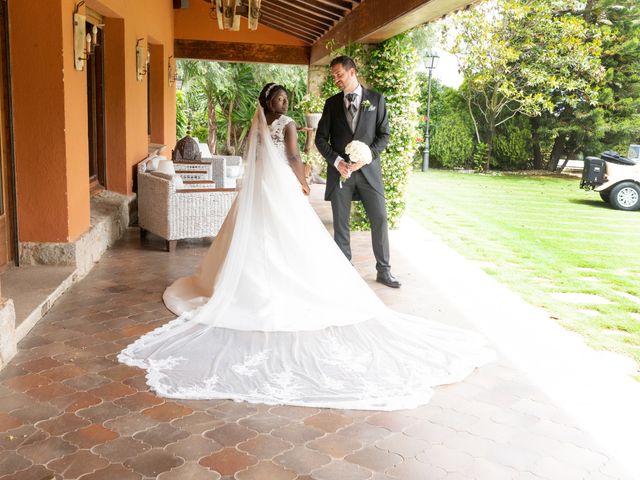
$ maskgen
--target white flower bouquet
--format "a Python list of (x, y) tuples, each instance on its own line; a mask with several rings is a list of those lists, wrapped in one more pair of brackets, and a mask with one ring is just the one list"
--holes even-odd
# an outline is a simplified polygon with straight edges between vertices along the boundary
[[(355, 140), (346, 145), (345, 149), (345, 153), (349, 156), (349, 163), (362, 163), (366, 165), (370, 164), (372, 160), (372, 153), (368, 145), (360, 141)], [(340, 185), (342, 188), (342, 182), (344, 182), (350, 177), (343, 177), (342, 175)]]

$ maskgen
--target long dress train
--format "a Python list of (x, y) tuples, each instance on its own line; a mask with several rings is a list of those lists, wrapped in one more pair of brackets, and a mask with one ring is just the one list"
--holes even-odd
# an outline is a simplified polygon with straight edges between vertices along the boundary
[(163, 295), (166, 305), (180, 317), (143, 336), (120, 353), (119, 361), (146, 369), (148, 384), (160, 395), (171, 398), (244, 400), (259, 403), (354, 409), (392, 410), (410, 408), (429, 402), (433, 386), (460, 381), (476, 367), (493, 359), (493, 352), (484, 347), (484, 339), (474, 333), (394, 311), (384, 305), (345, 258), (301, 191), (300, 186), (284, 156), (284, 127), (290, 119), (283, 116), (268, 127), (261, 108), (257, 109), (248, 138), (243, 183), (235, 202), (199, 269), (191, 276), (177, 280)]

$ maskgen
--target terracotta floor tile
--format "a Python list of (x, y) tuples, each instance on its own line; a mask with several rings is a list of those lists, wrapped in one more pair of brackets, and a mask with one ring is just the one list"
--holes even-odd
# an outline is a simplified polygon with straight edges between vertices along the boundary
[(263, 434), (258, 436), (237, 445), (237, 449), (255, 456), (260, 460), (270, 459), (293, 448), (295, 446), (291, 443), (268, 435)]
[(327, 435), (312, 441), (306, 444), (308, 448), (312, 449), (331, 456), (331, 457), (341, 459), (355, 451), (359, 450), (362, 446), (361, 442), (353, 438), (343, 436), (334, 434), (335, 435)]
[(39, 440), (43, 440), (49, 436), (49, 434), (36, 429), (33, 425), (27, 424), (12, 430), (7, 431), (0, 435), (0, 451), (4, 451), (15, 450), (29, 440), (32, 436), (37, 435)]
[(273, 430), (289, 424), (292, 421), (287, 418), (267, 413), (260, 413), (241, 419), (238, 423), (246, 427), (261, 433), (269, 433)]
[(191, 414), (192, 410), (173, 402), (165, 402), (165, 403), (142, 411), (143, 414), (158, 421), (168, 422), (174, 419), (186, 416)]
[(268, 461), (262, 461), (256, 465), (237, 473), (234, 477), (238, 480), (295, 480), (297, 476), (296, 472), (287, 469), (281, 466), (276, 465), (272, 462)]
[(172, 426), (167, 423), (163, 423), (142, 432), (136, 433), (133, 437), (134, 439), (142, 441), (147, 444), (151, 445), (152, 447), (163, 448), (168, 445), (176, 442), (189, 436), (189, 433), (186, 432)]
[(6, 432), (7, 430), (11, 430), (17, 428), (23, 424), (21, 420), (8, 414), (0, 413), (0, 432)]
[[(368, 479), (372, 476), (372, 472), (357, 465), (341, 460), (337, 460), (312, 472), (312, 479), (317, 480), (364, 480)], [(424, 478), (424, 480), (432, 480)], [(403, 480), (410, 480), (408, 478)]]
[(386, 471), (386, 470), (402, 463), (403, 459), (400, 455), (382, 450), (375, 447), (368, 447), (345, 457), (344, 460), (349, 462), (360, 465), (373, 471), (382, 472)]
[(171, 425), (191, 433), (203, 433), (207, 431), (212, 430), (224, 424), (224, 420), (212, 416), (203, 412), (195, 412), (193, 414), (171, 421)]
[(57, 480), (61, 478), (53, 472), (45, 467), (41, 465), (35, 465), (26, 469), (16, 473), (2, 477), (2, 480), (44, 480), (42, 479), (51, 480)]
[(381, 412), (367, 417), (366, 422), (370, 424), (382, 427), (394, 432), (400, 432), (404, 429), (415, 424), (415, 419), (395, 412)]
[(249, 466), (259, 463), (255, 456), (241, 452), (232, 447), (228, 447), (211, 455), (205, 457), (200, 460), (199, 464), (204, 466), (223, 475), (233, 475), (237, 472), (243, 470)]
[(85, 474), (90, 473), (108, 466), (109, 462), (102, 458), (86, 450), (82, 450), (66, 456), (48, 463), (46, 467), (65, 477), (63, 478), (75, 478)]
[(30, 373), (29, 371), (21, 366), (12, 363), (5, 366), (0, 372), (0, 382), (3, 382), (8, 379), (26, 375)]
[(32, 372), (32, 373), (36, 373), (51, 369), (63, 365), (58, 361), (49, 357), (44, 357), (34, 360), (33, 360), (19, 364), (20, 367), (28, 370)]
[(302, 444), (308, 441), (321, 437), (324, 433), (319, 430), (299, 424), (290, 424), (272, 431), (272, 435), (295, 444)]
[(139, 480), (143, 477), (141, 474), (133, 472), (129, 469), (117, 464), (112, 464), (105, 468), (98, 470), (95, 473), (85, 474), (77, 480)]
[(62, 382), (66, 385), (78, 391), (83, 391), (85, 392), (91, 389), (105, 384), (110, 381), (106, 378), (94, 373), (88, 373), (83, 375), (65, 380)]
[(384, 428), (368, 424), (369, 423), (357, 423), (342, 429), (337, 433), (348, 438), (357, 438), (364, 446), (372, 444), (391, 435), (392, 432)]
[(26, 404), (33, 401), (32, 398), (23, 393), (13, 391), (9, 390), (10, 394), (1, 398), (0, 399), (0, 413), (8, 414), (12, 411), (23, 408)]
[(304, 424), (325, 432), (334, 432), (344, 427), (353, 423), (353, 420), (346, 416), (337, 413), (326, 411), (324, 411), (304, 419)]
[(12, 416), (20, 419), (24, 423), (29, 423), (34, 424), (39, 421), (55, 417), (59, 414), (59, 410), (48, 403), (33, 401), (25, 404), (25, 406), (20, 409), (14, 410), (11, 413)]
[(96, 446), (91, 449), (93, 452), (108, 460), (112, 463), (121, 463), (128, 459), (139, 455), (151, 449), (149, 445), (129, 437), (121, 437), (112, 441)]
[(155, 420), (139, 413), (131, 413), (114, 419), (105, 421), (104, 424), (107, 428), (117, 432), (123, 436), (131, 436), (137, 433), (151, 428), (158, 424)]
[(17, 452), (21, 455), (30, 460), (35, 464), (45, 464), (50, 461), (72, 453), (76, 451), (77, 447), (63, 440), (63, 439), (54, 437), (38, 442), (18, 448)]
[(278, 406), (272, 407), (269, 411), (273, 414), (294, 420), (302, 420), (313, 415), (321, 411), (315, 408), (311, 408), (291, 406)]
[(67, 413), (51, 419), (39, 422), (36, 426), (40, 429), (48, 433), (53, 436), (60, 436), (66, 433), (88, 426), (90, 423), (88, 420), (81, 418), (72, 413)]
[(245, 427), (234, 423), (230, 423), (209, 431), (204, 434), (205, 437), (212, 439), (224, 446), (233, 446), (257, 436), (258, 433)]
[(136, 390), (122, 383), (118, 382), (112, 382), (100, 386), (94, 389), (88, 391), (89, 394), (96, 396), (102, 399), (107, 401), (111, 401), (125, 397), (132, 394), (136, 393)]
[(128, 378), (140, 375), (140, 369), (128, 366), (129, 365), (119, 365), (109, 369), (99, 372), (99, 374), (112, 380), (120, 382)]
[(274, 463), (301, 474), (308, 474), (317, 469), (331, 462), (331, 458), (328, 456), (302, 446), (296, 446), (295, 448), (278, 456), (273, 459)]
[(110, 402), (103, 402), (101, 404), (76, 411), (76, 414), (81, 417), (89, 420), (95, 423), (102, 423), (110, 419), (112, 419), (126, 415), (130, 412), (126, 409)]
[(29, 374), (8, 379), (3, 382), (3, 384), (16, 391), (21, 392), (25, 392), (31, 389), (51, 383), (50, 379), (42, 375), (35, 373), (31, 373), (33, 374)]
[(67, 412), (71, 413), (97, 405), (101, 403), (101, 399), (85, 392), (77, 392), (69, 396), (53, 400), (51, 403), (56, 406), (63, 409)]
[(140, 392), (113, 401), (115, 404), (124, 407), (131, 411), (138, 412), (151, 407), (164, 403), (164, 399), (155, 395), (155, 394), (147, 392)]
[(68, 433), (63, 436), (64, 440), (68, 441), (81, 448), (90, 448), (118, 438), (119, 434), (98, 424), (93, 424), (74, 432)]
[(150, 387), (147, 384), (145, 376), (143, 374), (125, 379), (122, 383), (131, 387), (135, 389), (140, 392), (150, 391)]
[(163, 473), (158, 476), (158, 480), (220, 480), (221, 477), (219, 473), (211, 471), (207, 468), (195, 463), (188, 462), (183, 465), (168, 472)]
[(43, 372), (41, 374), (52, 380), (56, 382), (60, 382), (64, 380), (77, 377), (87, 372), (83, 369), (74, 365), (63, 365)]
[(47, 402), (53, 399), (66, 396), (73, 394), (75, 390), (63, 384), (59, 383), (54, 383), (38, 387), (37, 387), (27, 391), (26, 394), (39, 401)]
[(210, 455), (223, 449), (223, 446), (213, 440), (208, 439), (198, 435), (192, 435), (175, 443), (168, 445), (165, 450), (177, 456), (182, 458), (186, 461), (197, 461), (206, 456)]
[(182, 465), (185, 462), (180, 458), (161, 450), (154, 449), (132, 458), (124, 461), (124, 466), (138, 473), (154, 478), (160, 474)]
[(408, 459), (400, 464), (387, 470), (386, 475), (403, 480), (408, 479), (442, 479), (447, 478), (447, 471), (439, 467), (422, 463), (414, 459)]
[(207, 411), (215, 415), (221, 413), (227, 421), (236, 421), (257, 413), (257, 406), (246, 402), (223, 401)]
[(408, 436), (402, 433), (395, 433), (376, 443), (375, 445), (377, 448), (401, 455), (402, 457), (407, 458), (413, 457), (427, 449), (430, 445), (429, 443), (418, 438)]
[(32, 461), (17, 453), (12, 451), (6, 451), (1, 453), (0, 454), (0, 472), (4, 475), (14, 474), (15, 473), (26, 469), (33, 465)]

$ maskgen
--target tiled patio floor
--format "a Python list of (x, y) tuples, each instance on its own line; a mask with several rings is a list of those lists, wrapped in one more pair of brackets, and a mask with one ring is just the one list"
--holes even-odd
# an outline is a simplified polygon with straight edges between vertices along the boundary
[[(431, 404), (414, 410), (386, 413), (256, 405), (226, 401), (181, 401), (161, 399), (148, 390), (141, 370), (118, 364), (116, 353), (139, 336), (173, 318), (160, 301), (163, 289), (173, 280), (194, 270), (208, 246), (205, 242), (180, 243), (174, 255), (162, 251), (162, 242), (151, 240), (142, 248), (133, 229), (110, 251), (83, 281), (71, 288), (20, 344), (18, 354), (0, 376), (0, 475), (2, 479), (37, 480), (54, 478), (127, 480), (132, 479), (342, 480), (505, 479), (626, 479), (600, 446), (528, 379), (527, 375), (502, 359), (475, 372), (465, 382), (438, 388)], [(463, 325), (464, 321), (450, 317), (451, 307), (412, 275), (412, 263), (398, 254), (393, 270), (406, 284), (398, 291), (374, 284), (368, 234), (354, 235), (355, 265), (385, 301), (396, 308)], [(325, 215), (327, 205), (318, 206)]]

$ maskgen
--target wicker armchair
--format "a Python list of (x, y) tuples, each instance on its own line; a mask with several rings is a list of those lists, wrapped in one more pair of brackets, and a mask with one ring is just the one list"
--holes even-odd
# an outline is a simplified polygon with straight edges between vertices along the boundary
[[(211, 158), (211, 162), (213, 167), (212, 178), (217, 185), (227, 188), (236, 188), (238, 179), (242, 176), (242, 169), (243, 165), (242, 161), (242, 157), (233, 155), (216, 155)], [(207, 161), (210, 159), (204, 159)]]
[(211, 188), (214, 184), (211, 180), (182, 182), (177, 176), (169, 176), (161, 174), (152, 174), (147, 172), (145, 162), (141, 162), (138, 166), (138, 213), (140, 233), (142, 239), (150, 232), (165, 239), (167, 251), (174, 251), (178, 239), (211, 237), (217, 234), (237, 194), (236, 189), (222, 188)]

